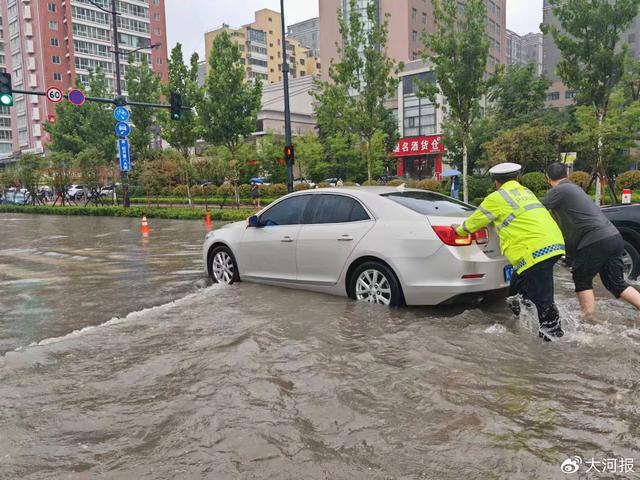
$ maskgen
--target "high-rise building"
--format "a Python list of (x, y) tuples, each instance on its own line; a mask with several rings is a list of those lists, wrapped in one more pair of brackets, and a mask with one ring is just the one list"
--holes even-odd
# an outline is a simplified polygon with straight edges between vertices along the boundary
[[(389, 57), (399, 62), (405, 62), (418, 59), (423, 48), (421, 37), (423, 31), (434, 34), (435, 26), (432, 3), (425, 0), (357, 0), (357, 8), (365, 15), (366, 6), (373, 1), (378, 12), (377, 21), (383, 20), (389, 14), (389, 33), (387, 46)], [(339, 11), (345, 14), (349, 9), (350, 0), (319, 0), (320, 24), (320, 49), (325, 66), (338, 58), (336, 42), (340, 39), (338, 16)], [(507, 55), (505, 31), (506, 19), (506, 0), (486, 0), (487, 10), (487, 31), (490, 43), (488, 69), (492, 71), (496, 64), (506, 64)], [(460, 8), (464, 10), (464, 3), (460, 3)], [(328, 68), (325, 68), (323, 74), (328, 74)]]
[[(12, 74), (14, 89), (44, 91), (53, 85), (65, 91), (75, 85), (76, 80), (86, 84), (90, 72), (99, 68), (106, 73), (108, 88), (115, 91), (115, 75), (111, 15), (101, 10), (87, 0), (1, 0), (0, 5), (0, 16), (3, 20), (5, 51), (5, 68)], [(122, 65), (121, 77), (126, 92), (124, 80), (128, 59), (126, 53), (138, 48), (160, 43), (160, 48), (146, 49), (135, 53), (134, 61), (139, 62), (145, 56), (154, 70), (167, 79), (167, 48), (165, 11), (164, 0), (117, 0), (119, 35)], [(54, 105), (41, 96), (16, 94), (11, 112), (13, 129), (12, 148), (14, 152), (23, 151), (42, 152), (47, 136), (42, 123), (55, 117)], [(109, 10), (111, 4), (110, 0), (93, 0), (102, 7)]]
[[(566, 87), (557, 73), (557, 66), (561, 59), (561, 53), (556, 44), (551, 34), (543, 36), (543, 74), (552, 81), (547, 97), (547, 106), (557, 108), (562, 108), (574, 103), (575, 93)], [(640, 16), (637, 16), (633, 21), (628, 31), (621, 35), (620, 40), (620, 44), (628, 44), (630, 56), (640, 60)], [(549, 25), (560, 27), (560, 22), (553, 12), (553, 7), (548, 0), (544, 0), (543, 7), (543, 23)]]
[(313, 53), (316, 57), (320, 57), (320, 19), (318, 17), (300, 22), (289, 26), (287, 35), (298, 40), (303, 46), (311, 49)]
[(535, 71), (538, 75), (542, 75), (543, 63), (543, 37), (541, 33), (532, 33), (522, 36), (512, 31), (507, 29), (506, 34), (507, 58), (507, 65), (527, 65), (531, 64), (535, 66)]
[[(12, 134), (12, 122), (10, 108), (6, 106), (0, 106), (0, 168), (2, 168), (2, 158), (12, 154), (13, 149)], [(6, 57), (7, 49), (4, 39), (6, 38), (5, 31), (6, 30), (3, 12), (3, 8), (0, 8), (0, 72), (6, 72)]]
[[(263, 9), (256, 12), (254, 22), (235, 29), (225, 24), (220, 28), (205, 33), (205, 47), (206, 59), (210, 57), (214, 39), (224, 31), (228, 33), (233, 41), (238, 44), (242, 55), (242, 61), (246, 67), (246, 80), (251, 81), (258, 78), (268, 83), (272, 83), (282, 81), (281, 65), (282, 61), (282, 41), (281, 18), (280, 13), (269, 9)], [(290, 77), (294, 78), (319, 75), (321, 68), (321, 62), (312, 49), (302, 45), (296, 38), (287, 37), (287, 52), (290, 69)], [(207, 61), (207, 72), (210, 67)]]

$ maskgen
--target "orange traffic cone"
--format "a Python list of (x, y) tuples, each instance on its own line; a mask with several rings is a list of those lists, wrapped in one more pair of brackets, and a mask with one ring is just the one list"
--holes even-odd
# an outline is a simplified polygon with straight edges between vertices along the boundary
[(148, 222), (146, 216), (143, 216), (142, 219), (141, 228), (141, 232), (144, 237), (147, 237), (149, 233), (149, 227)]
[(211, 216), (209, 212), (208, 211), (206, 212), (205, 223), (206, 228), (209, 232), (211, 230), (212, 226)]

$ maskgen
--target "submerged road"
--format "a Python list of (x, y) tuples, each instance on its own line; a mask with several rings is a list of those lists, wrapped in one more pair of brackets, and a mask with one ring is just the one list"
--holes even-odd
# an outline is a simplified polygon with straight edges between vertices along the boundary
[[(150, 240), (142, 242), (135, 219), (0, 216), (0, 346), (0, 478), (41, 479), (437, 479), (640, 478), (640, 332), (637, 313), (599, 291), (600, 318), (588, 322), (579, 316), (568, 275), (560, 267), (556, 290), (569, 339), (549, 345), (537, 340), (532, 314), (516, 321), (503, 303), (474, 308), (418, 308), (391, 310), (327, 296), (248, 284), (229, 287), (210, 286), (201, 271), (199, 253), (205, 227), (197, 222), (153, 221)], [(634, 471), (597, 473), (583, 462), (576, 476), (561, 473), (561, 462), (576, 455), (603, 471), (609, 458)]]

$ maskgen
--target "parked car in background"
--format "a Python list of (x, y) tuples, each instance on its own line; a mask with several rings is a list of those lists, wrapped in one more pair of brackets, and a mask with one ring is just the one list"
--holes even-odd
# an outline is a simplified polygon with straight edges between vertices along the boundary
[(315, 182), (302, 178), (296, 178), (298, 179), (294, 179), (293, 186), (294, 184), (294, 187), (301, 184), (306, 184), (310, 187), (308, 188), (315, 188), (316, 186)]
[(87, 198), (87, 189), (83, 185), (71, 184), (67, 190), (67, 193), (69, 197), (75, 200), (82, 200)]
[(328, 183), (331, 187), (335, 187), (338, 181), (338, 178), (328, 178), (323, 181), (323, 183)]
[(23, 205), (27, 203), (30, 197), (30, 193), (25, 189), (21, 189), (11, 188), (6, 190), (4, 196), (3, 203), (8, 204), (19, 205)]
[(100, 189), (100, 196), (103, 197), (112, 197), (115, 189), (115, 185), (111, 185), (109, 186), (105, 186)]
[(360, 301), (391, 306), (406, 305), (436, 305), (465, 299), (480, 300), (488, 296), (505, 295), (508, 284), (507, 260), (500, 253), (498, 236), (493, 229), (484, 229), (472, 236), (458, 238), (452, 225), (461, 223), (475, 211), (475, 207), (434, 192), (387, 187), (353, 188), (307, 190), (290, 194), (273, 203), (247, 221), (227, 225), (208, 234), (203, 247), (205, 269), (215, 282), (229, 284), (240, 280), (308, 290), (349, 297)]
[(640, 277), (640, 204), (632, 204), (628, 205), (620, 205), (604, 207), (603, 212), (620, 232), (625, 242), (625, 254), (623, 258), (625, 266), (625, 275), (627, 279), (634, 281)]

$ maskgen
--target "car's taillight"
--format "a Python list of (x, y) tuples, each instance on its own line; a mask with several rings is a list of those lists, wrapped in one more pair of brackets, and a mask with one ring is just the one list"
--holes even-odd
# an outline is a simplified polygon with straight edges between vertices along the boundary
[(478, 245), (484, 245), (488, 243), (489, 241), (489, 233), (488, 229), (484, 228), (483, 228), (473, 234), (474, 239)]
[(473, 239), (471, 235), (466, 236), (462, 237), (456, 234), (455, 229), (451, 226), (432, 226), (433, 229), (443, 243), (450, 246), (467, 246), (471, 245)]

